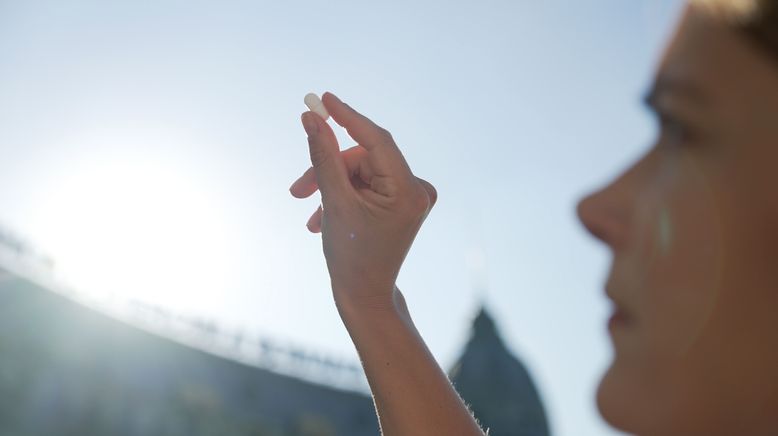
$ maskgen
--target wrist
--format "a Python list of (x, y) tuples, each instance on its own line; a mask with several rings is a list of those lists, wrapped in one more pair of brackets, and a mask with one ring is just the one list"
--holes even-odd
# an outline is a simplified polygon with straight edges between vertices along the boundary
[(395, 285), (378, 289), (360, 289), (358, 293), (351, 289), (346, 289), (333, 285), (333, 295), (337, 309), (343, 321), (347, 324), (351, 321), (358, 321), (364, 319), (371, 319), (400, 316), (405, 318), (408, 313), (403, 295)]

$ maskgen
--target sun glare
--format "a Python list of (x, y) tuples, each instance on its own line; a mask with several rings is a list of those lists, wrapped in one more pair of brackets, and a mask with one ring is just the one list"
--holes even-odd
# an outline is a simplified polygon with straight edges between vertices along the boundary
[(215, 197), (195, 179), (171, 167), (152, 162), (122, 160), (76, 169), (44, 197), (34, 225), (37, 239), (54, 258), (57, 272), (78, 291), (97, 296), (135, 299), (185, 310), (198, 307), (197, 299), (210, 298), (227, 283), (230, 251), (227, 246), (226, 232), (228, 228)]

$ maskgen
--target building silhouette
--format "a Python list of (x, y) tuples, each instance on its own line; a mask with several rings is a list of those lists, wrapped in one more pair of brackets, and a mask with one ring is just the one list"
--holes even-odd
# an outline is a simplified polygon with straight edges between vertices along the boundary
[[(134, 325), (87, 306), (3, 265), (4, 257), (0, 256), (0, 429), (0, 435), (28, 436), (47, 434), (88, 436), (95, 435), (138, 436), (143, 435), (332, 436), (337, 435), (374, 436), (380, 434), (372, 400), (367, 393), (315, 382), (225, 357)], [(488, 313), (482, 309), (474, 320), (471, 336), (460, 359), (449, 372), (452, 382), (491, 436), (545, 436), (549, 433), (545, 413), (536, 388), (524, 366), (508, 351)], [(246, 339), (229, 341), (245, 349)]]
[(473, 322), (471, 336), (462, 355), (449, 372), (449, 376), (457, 390), (469, 406), (484, 428), (489, 427), (489, 436), (545, 436), (549, 434), (546, 414), (534, 383), (524, 365), (510, 353), (498, 333), (494, 321), (483, 307)]

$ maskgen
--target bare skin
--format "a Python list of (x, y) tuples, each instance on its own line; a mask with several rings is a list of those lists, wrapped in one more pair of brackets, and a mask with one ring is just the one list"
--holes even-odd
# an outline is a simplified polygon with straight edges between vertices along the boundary
[[(581, 201), (577, 210), (584, 226), (612, 250), (613, 262), (606, 289), (617, 313), (610, 325), (615, 357), (598, 388), (597, 403), (604, 418), (620, 429), (640, 435), (777, 434), (778, 405), (778, 257), (778, 121), (778, 66), (732, 30), (689, 8), (661, 63), (650, 103), (658, 113), (662, 128), (656, 144), (616, 180)], [(415, 236), (438, 196), (430, 184), (414, 176), (390, 134), (328, 93), (322, 99), (330, 114), (360, 145), (341, 153), (331, 128), (313, 112), (303, 114), (313, 165), (289, 190), (300, 199), (321, 190), (323, 208), (316, 211), (307, 224), (311, 232), (321, 232), (335, 303), (362, 359), (384, 435), (484, 435), (417, 333), (395, 280)]]
[(592, 234), (610, 247), (614, 257), (607, 288), (622, 322), (611, 324), (615, 358), (598, 388), (598, 407), (605, 418), (615, 426), (641, 435), (740, 434), (776, 434), (778, 410), (778, 252), (778, 175), (773, 164), (778, 161), (778, 68), (773, 58), (754, 47), (743, 36), (697, 10), (689, 8), (662, 61), (650, 101), (661, 121), (661, 133), (654, 147), (615, 181), (582, 201), (578, 208), (580, 219)]
[(307, 224), (311, 231), (322, 232), (323, 247), (330, 275), (334, 299), (342, 319), (358, 351), (372, 391), (382, 433), (386, 435), (482, 435), (480, 428), (429, 351), (413, 324), (402, 295), (395, 284), (401, 265), (423, 221), (436, 201), (437, 195), (432, 185), (414, 176), (389, 133), (344, 104), (332, 94), (325, 93), (322, 100), (335, 121), (346, 129), (359, 145), (341, 153), (332, 129), (314, 112), (306, 112), (302, 118), (308, 137), (313, 166), (289, 189), (296, 197), (307, 197), (317, 189), (321, 191), (323, 208), (318, 208)]

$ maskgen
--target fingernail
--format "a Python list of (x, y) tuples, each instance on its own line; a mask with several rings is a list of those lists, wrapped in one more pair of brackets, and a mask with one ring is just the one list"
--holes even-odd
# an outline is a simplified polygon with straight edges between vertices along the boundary
[(305, 130), (309, 137), (314, 135), (318, 133), (319, 127), (318, 129), (318, 124), (314, 117), (315, 115), (309, 112), (307, 112), (302, 115), (302, 120), (303, 126)]

